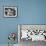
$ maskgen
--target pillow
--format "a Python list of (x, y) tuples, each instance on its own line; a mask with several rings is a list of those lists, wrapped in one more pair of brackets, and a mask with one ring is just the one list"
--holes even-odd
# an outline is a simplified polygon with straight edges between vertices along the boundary
[(26, 38), (28, 38), (27, 34), (28, 36), (28, 30), (21, 30), (21, 36), (22, 34), (21, 39)]

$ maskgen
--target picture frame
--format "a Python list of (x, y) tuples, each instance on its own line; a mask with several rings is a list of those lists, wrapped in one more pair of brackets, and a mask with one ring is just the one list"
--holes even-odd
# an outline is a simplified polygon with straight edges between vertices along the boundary
[(17, 17), (17, 7), (15, 6), (4, 6), (4, 17)]

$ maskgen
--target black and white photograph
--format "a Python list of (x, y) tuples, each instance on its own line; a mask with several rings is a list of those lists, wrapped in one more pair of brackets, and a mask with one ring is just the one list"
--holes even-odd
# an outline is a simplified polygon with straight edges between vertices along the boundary
[(46, 42), (46, 25), (40, 25), (28, 24), (19, 24), (18, 27), (18, 41), (20, 44), (18, 45), (23, 46), (31, 46), (33, 43), (33, 46), (34, 46), (34, 44), (38, 45), (36, 44), (41, 45), (41, 41), (43, 45), (43, 42)]
[[(46, 41), (46, 25), (21, 25), (19, 26), (20, 30), (19, 29), (20, 33), (20, 40), (25, 40), (38, 41)], [(18, 31), (18, 33), (19, 33), (19, 32)]]
[(13, 6), (6, 6), (8, 7), (4, 7), (4, 17), (16, 17), (17, 15), (17, 7)]

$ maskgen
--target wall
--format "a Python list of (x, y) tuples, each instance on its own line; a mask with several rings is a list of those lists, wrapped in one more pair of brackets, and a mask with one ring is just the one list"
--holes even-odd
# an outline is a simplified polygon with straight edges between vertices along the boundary
[[(2, 43), (3, 44), (7, 44), (8, 42), (7, 35), (8, 37), (9, 32), (12, 32), (10, 31), (15, 32), (17, 33), (18, 32), (17, 27), (18, 24), (46, 24), (46, 0), (0, 0), (0, 45)], [(17, 7), (18, 9), (18, 16), (15, 18), (4, 18), (3, 15), (3, 6), (7, 6), (5, 5), (9, 6), (13, 6), (13, 5)], [(17, 44), (17, 39), (16, 42)]]
[[(17, 0), (0, 0), (0, 44), (7, 44), (9, 42), (8, 38), (8, 34), (11, 32), (16, 32), (16, 36), (18, 34), (17, 31), (18, 33), (17, 28), (17, 18), (5, 18), (3, 14), (3, 7), (8, 6), (16, 6), (17, 8)], [(18, 37), (15, 42), (17, 43), (18, 41), (17, 42)]]

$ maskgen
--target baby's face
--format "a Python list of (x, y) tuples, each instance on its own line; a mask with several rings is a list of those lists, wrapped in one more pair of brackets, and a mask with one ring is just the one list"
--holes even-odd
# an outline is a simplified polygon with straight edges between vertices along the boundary
[(7, 14), (7, 15), (12, 16), (13, 16), (13, 10), (12, 12), (9, 8)]

